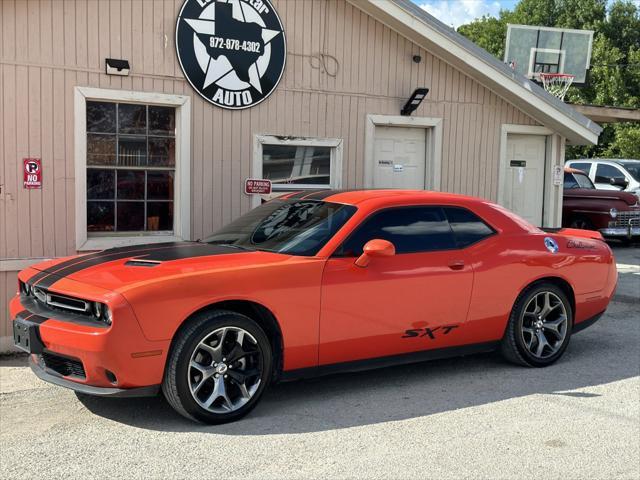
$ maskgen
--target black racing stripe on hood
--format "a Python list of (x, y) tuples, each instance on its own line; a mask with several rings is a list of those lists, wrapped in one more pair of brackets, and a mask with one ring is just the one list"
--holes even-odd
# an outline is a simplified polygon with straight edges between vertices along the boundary
[(165, 242), (163, 243), (140, 245), (133, 245), (108, 249), (78, 257), (73, 258), (55, 265), (51, 269), (39, 272), (28, 280), (29, 284), (34, 285), (41, 281), (48, 276), (53, 273), (61, 272), (64, 269), (99, 258), (125, 252), (132, 253), (142, 250), (146, 250), (152, 247), (163, 248), (171, 246), (180, 245), (182, 242)]
[(139, 245), (135, 248), (117, 248), (105, 250), (98, 255), (94, 255), (83, 257), (83, 260), (60, 269), (54, 271), (39, 282), (38, 286), (44, 288), (49, 288), (62, 277), (64, 277), (85, 269), (105, 263), (125, 258), (147, 254), (166, 249), (174, 249), (187, 248), (193, 245), (198, 245), (191, 242), (183, 242), (179, 243), (174, 242), (170, 243), (160, 244)]
[(240, 253), (246, 252), (241, 249), (223, 245), (216, 245), (205, 243), (196, 243), (184, 248), (179, 248), (165, 249), (147, 254), (135, 256), (135, 259), (150, 261), (156, 261), (160, 262), (199, 257), (225, 254)]

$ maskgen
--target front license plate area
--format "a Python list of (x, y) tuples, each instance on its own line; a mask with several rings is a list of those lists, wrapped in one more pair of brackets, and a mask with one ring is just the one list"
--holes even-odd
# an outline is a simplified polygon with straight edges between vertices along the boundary
[(30, 322), (17, 318), (13, 323), (13, 333), (15, 346), (28, 353), (42, 353), (42, 343), (39, 337), (38, 326)]

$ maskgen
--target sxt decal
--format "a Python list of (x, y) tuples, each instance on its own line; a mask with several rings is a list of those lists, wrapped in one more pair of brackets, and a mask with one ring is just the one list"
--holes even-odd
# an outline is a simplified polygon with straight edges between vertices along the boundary
[(447, 325), (439, 327), (431, 328), (422, 328), (405, 330), (405, 334), (400, 338), (426, 337), (425, 336), (434, 341), (437, 336), (446, 335), (450, 333), (453, 330), (459, 327), (459, 325)]

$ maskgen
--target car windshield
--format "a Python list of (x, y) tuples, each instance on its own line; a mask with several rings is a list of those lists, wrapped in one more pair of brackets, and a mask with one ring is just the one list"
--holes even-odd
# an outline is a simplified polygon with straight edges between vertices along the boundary
[(245, 249), (267, 251), (305, 256), (315, 255), (322, 248), (356, 211), (354, 206), (311, 200), (287, 199), (274, 199), (247, 213), (204, 240), (204, 242), (215, 244), (223, 244)]
[(635, 180), (640, 182), (640, 162), (620, 162), (621, 164)]

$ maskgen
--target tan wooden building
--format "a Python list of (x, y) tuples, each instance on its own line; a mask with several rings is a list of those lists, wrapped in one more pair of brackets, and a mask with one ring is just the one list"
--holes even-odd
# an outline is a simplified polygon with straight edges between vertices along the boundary
[[(407, 1), (403, 0), (229, 0), (239, 12), (276, 10), (286, 38), (286, 63), (282, 77), (268, 97), (251, 108), (233, 110), (211, 104), (186, 80), (176, 53), (176, 25), (184, 0), (40, 0), (3, 0), (0, 6), (0, 352), (12, 345), (8, 301), (15, 292), (17, 271), (41, 260), (119, 245), (203, 237), (260, 202), (260, 197), (244, 193), (245, 178), (270, 178), (275, 192), (303, 188), (407, 188), (444, 190), (489, 198), (511, 208), (538, 225), (559, 226), (561, 191), (557, 168), (563, 164), (565, 143), (594, 144), (601, 128)], [(41, 188), (25, 188), (25, 159), (40, 159)], [(413, 114), (401, 115), (401, 109), (418, 87), (430, 90)], [(106, 74), (106, 59), (127, 60), (128, 76)], [(189, 8), (206, 8), (216, 0), (188, 0)]]

